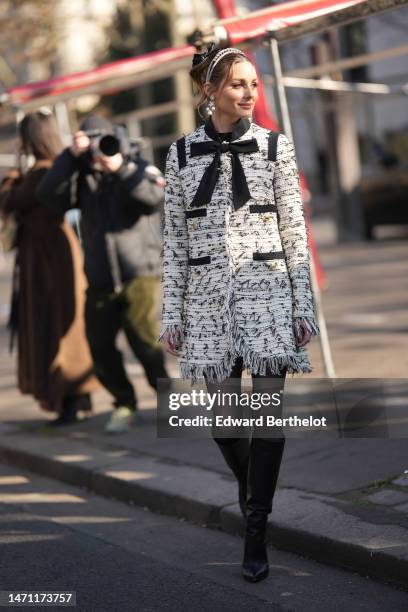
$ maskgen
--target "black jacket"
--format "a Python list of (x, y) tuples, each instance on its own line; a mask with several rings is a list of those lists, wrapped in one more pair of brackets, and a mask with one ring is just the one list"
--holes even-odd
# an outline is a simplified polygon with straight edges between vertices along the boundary
[(93, 171), (84, 157), (75, 157), (68, 148), (58, 156), (53, 165), (39, 185), (36, 192), (38, 198), (53, 209), (63, 213), (72, 208), (79, 208), (81, 212), (81, 235), (84, 251), (86, 274), (91, 287), (111, 290), (120, 288), (121, 284), (139, 276), (153, 276), (157, 277), (161, 275), (161, 213), (165, 191), (160, 183), (150, 176), (147, 161), (139, 157), (131, 160), (125, 160), (121, 168), (115, 173), (111, 174)]

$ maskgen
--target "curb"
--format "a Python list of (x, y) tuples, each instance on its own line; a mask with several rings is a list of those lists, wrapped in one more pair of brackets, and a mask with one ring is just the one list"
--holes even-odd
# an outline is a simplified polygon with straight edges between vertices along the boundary
[[(55, 453), (86, 453), (90, 453), (90, 447), (75, 441), (41, 439), (42, 454), (38, 452), (38, 437), (18, 434), (7, 436), (0, 446), (0, 461), (73, 485), (85, 488), (101, 496), (148, 508), (152, 511), (181, 518), (233, 534), (243, 534), (243, 522), (236, 499), (235, 483), (219, 473), (145, 455), (126, 452), (120, 456), (109, 457), (98, 449), (90, 467), (75, 464), (53, 457)], [(298, 554), (326, 564), (352, 571), (408, 591), (408, 561), (407, 530), (397, 526), (380, 524), (380, 532), (377, 525), (363, 521), (352, 513), (348, 502), (293, 489), (278, 489), (274, 499), (273, 519), (268, 523), (268, 541), (277, 548)], [(389, 531), (384, 534), (385, 526)]]

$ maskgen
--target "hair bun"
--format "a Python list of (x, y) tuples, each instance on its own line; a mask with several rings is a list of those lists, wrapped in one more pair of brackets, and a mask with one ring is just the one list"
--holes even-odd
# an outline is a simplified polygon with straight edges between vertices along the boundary
[(194, 67), (200, 64), (204, 61), (206, 61), (213, 52), (216, 51), (216, 46), (214, 42), (211, 42), (205, 51), (200, 53), (196, 53), (193, 55), (192, 66), (193, 67)]

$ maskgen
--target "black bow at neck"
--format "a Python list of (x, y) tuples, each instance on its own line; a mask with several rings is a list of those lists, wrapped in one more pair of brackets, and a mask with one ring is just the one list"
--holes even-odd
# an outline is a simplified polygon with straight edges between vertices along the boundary
[(218, 177), (218, 170), (221, 154), (227, 152), (232, 152), (232, 188), (234, 209), (237, 210), (243, 206), (251, 197), (247, 184), (245, 175), (238, 154), (255, 152), (259, 150), (258, 144), (255, 138), (234, 142), (247, 132), (250, 126), (250, 121), (246, 118), (242, 118), (234, 125), (232, 133), (231, 142), (222, 142), (220, 137), (214, 126), (210, 116), (204, 127), (206, 133), (211, 140), (191, 144), (190, 153), (191, 157), (208, 154), (209, 153), (215, 153), (213, 161), (206, 169), (201, 179), (199, 186), (190, 207), (197, 207), (202, 206), (210, 202)]

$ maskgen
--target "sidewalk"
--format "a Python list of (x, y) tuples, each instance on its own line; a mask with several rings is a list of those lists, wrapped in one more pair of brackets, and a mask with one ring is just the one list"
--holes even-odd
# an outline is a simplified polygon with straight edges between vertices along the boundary
[[(242, 521), (236, 501), (236, 487), (215, 444), (209, 440), (156, 439), (155, 397), (146, 384), (139, 365), (128, 355), (128, 367), (139, 395), (142, 412), (141, 423), (129, 434), (111, 437), (101, 433), (110, 408), (108, 395), (103, 391), (95, 395), (95, 417), (56, 433), (43, 427), (47, 415), (39, 411), (29, 398), (20, 395), (15, 388), (14, 362), (7, 354), (6, 335), (2, 328), (0, 338), (0, 358), (1, 422), (0, 459), (67, 482), (86, 487), (98, 493), (235, 533), (242, 531)], [(408, 441), (404, 439), (378, 439), (287, 439), (279, 483), (270, 524), (270, 540), (275, 546), (408, 588), (408, 475), (402, 474), (408, 467)], [(330, 285), (322, 295), (337, 377), (406, 378), (408, 370), (407, 337), (407, 291), (406, 264), (408, 245), (406, 239), (336, 246), (326, 243), (320, 252)], [(315, 338), (310, 349), (315, 378), (324, 375), (318, 343)], [(3, 303), (7, 295), (7, 273), (0, 271), (0, 292)], [(170, 358), (169, 363), (173, 375), (177, 376), (177, 363)]]

